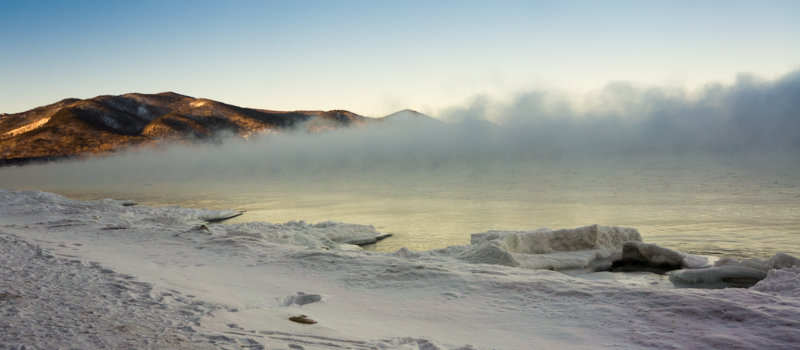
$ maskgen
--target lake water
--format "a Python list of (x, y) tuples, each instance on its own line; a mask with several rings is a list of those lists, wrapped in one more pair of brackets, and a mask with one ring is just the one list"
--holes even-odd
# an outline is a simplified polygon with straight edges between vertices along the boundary
[[(595, 224), (637, 227), (646, 241), (689, 253), (721, 256), (766, 258), (780, 251), (800, 257), (800, 165), (790, 157), (779, 159), (724, 157), (653, 157), (598, 159), (468, 163), (464, 162), (434, 166), (374, 169), (370, 168), (271, 172), (228, 172), (205, 176), (201, 169), (193, 178), (138, 175), (118, 179), (119, 174), (84, 179), (64, 168), (71, 165), (50, 165), (0, 169), (0, 188), (49, 190), (78, 199), (114, 198), (134, 200), (143, 205), (244, 209), (246, 213), (230, 222), (304, 220), (311, 223), (329, 220), (374, 225), (379, 231), (395, 235), (367, 249), (391, 252), (402, 247), (422, 250), (469, 244), (470, 234), (492, 230), (531, 230), (541, 227), (555, 229)], [(79, 161), (70, 169), (81, 169)]]

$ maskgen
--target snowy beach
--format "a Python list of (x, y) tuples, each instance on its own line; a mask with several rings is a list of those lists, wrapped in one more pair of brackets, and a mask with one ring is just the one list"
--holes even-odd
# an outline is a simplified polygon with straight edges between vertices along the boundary
[[(800, 348), (800, 269), (795, 258), (781, 254), (768, 261), (723, 259), (708, 262), (703, 258), (646, 245), (635, 229), (591, 226), (565, 230), (498, 231), (474, 235), (470, 245), (422, 252), (403, 249), (390, 253), (367, 252), (350, 243), (362, 243), (383, 234), (370, 226), (330, 222), (310, 224), (304, 222), (213, 224), (207, 222), (234, 215), (236, 211), (144, 207), (120, 200), (77, 201), (45, 192), (0, 191), (0, 250), (4, 262), (0, 268), (1, 345), (6, 349), (83, 348), (123, 348), (410, 349), (649, 348)], [(623, 249), (637, 249), (653, 264), (680, 263), (679, 270), (663, 275), (644, 272), (594, 272), (619, 259)], [(721, 287), (728, 283), (756, 283), (750, 288), (675, 288), (672, 283), (681, 281), (707, 287)]]

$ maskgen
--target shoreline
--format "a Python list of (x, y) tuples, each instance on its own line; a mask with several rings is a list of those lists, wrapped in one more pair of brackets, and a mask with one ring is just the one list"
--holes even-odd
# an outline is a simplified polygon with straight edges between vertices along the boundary
[[(98, 347), (92, 344), (130, 344), (126, 334), (136, 337), (136, 347), (181, 348), (167, 341), (184, 338), (194, 348), (205, 345), (215, 348), (330, 348), (332, 344), (347, 348), (383, 349), (400, 348), (450, 349), (491, 348), (518, 349), (541, 346), (577, 349), (602, 347), (630, 349), (676, 347), (791, 348), (800, 342), (800, 287), (789, 283), (800, 274), (800, 267), (783, 268), (753, 288), (701, 289), (658, 288), (659, 280), (615, 280), (602, 273), (587, 279), (547, 270), (532, 270), (482, 263), (468, 263), (451, 257), (407, 250), (385, 253), (341, 249), (347, 245), (322, 240), (371, 233), (361, 225), (331, 223), (316, 226), (297, 222), (293, 224), (214, 224), (200, 229), (201, 222), (225, 214), (218, 211), (177, 208), (151, 208), (125, 205), (125, 200), (74, 201), (49, 193), (0, 191), (1, 245), (13, 259), (7, 270), (2, 311), (8, 315), (18, 302), (58, 300), (47, 314), (19, 313), (6, 321), (11, 333), (0, 340), (6, 346), (50, 347), (58, 329), (76, 330), (58, 340), (80, 347)], [(154, 338), (151, 328), (121, 324), (112, 319), (85, 319), (82, 311), (105, 306), (107, 315), (125, 315), (135, 325), (147, 314), (154, 329), (171, 330)], [(23, 276), (36, 276), (50, 288), (35, 298), (23, 283)], [(318, 323), (307, 325), (288, 320), (301, 314)], [(80, 326), (90, 327), (89, 333), (80, 333)], [(55, 278), (72, 274), (76, 280)], [(38, 328), (39, 336), (25, 336)]]

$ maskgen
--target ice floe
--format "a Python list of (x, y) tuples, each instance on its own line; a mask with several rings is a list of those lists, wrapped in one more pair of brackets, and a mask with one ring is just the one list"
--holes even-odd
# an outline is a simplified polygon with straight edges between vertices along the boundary
[(753, 259), (739, 260), (731, 258), (724, 258), (716, 261), (713, 267), (694, 269), (684, 269), (670, 272), (670, 279), (676, 286), (687, 287), (722, 288), (727, 287), (749, 287), (768, 277), (769, 272), (780, 274), (780, 272), (772, 272), (778, 270), (792, 268), (800, 266), (800, 259), (786, 254), (779, 253), (768, 260)]
[(531, 231), (491, 231), (471, 235), (471, 245), (443, 249), (438, 253), (454, 256), (466, 262), (503, 265), (531, 269), (541, 269), (562, 270), (592, 268), (595, 264), (608, 265), (603, 260), (608, 259), (621, 252), (624, 241), (641, 241), (641, 236), (636, 229), (610, 226), (591, 225), (577, 228), (553, 230), (542, 228)]

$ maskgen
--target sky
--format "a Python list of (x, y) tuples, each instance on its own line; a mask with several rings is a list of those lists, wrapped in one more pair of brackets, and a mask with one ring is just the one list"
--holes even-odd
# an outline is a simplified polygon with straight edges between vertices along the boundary
[(174, 92), (248, 107), (281, 110), (344, 109), (376, 118), (408, 107), (434, 116), (446, 115), (481, 98), (511, 101), (532, 91), (553, 90), (570, 96), (605, 90), (616, 83), (684, 89), (703, 89), (715, 82), (734, 84), (742, 73), (773, 80), (800, 69), (800, 1), (300, 1), (80, 1), (0, 0), (0, 112), (15, 113), (70, 97), (85, 98), (108, 94)]

